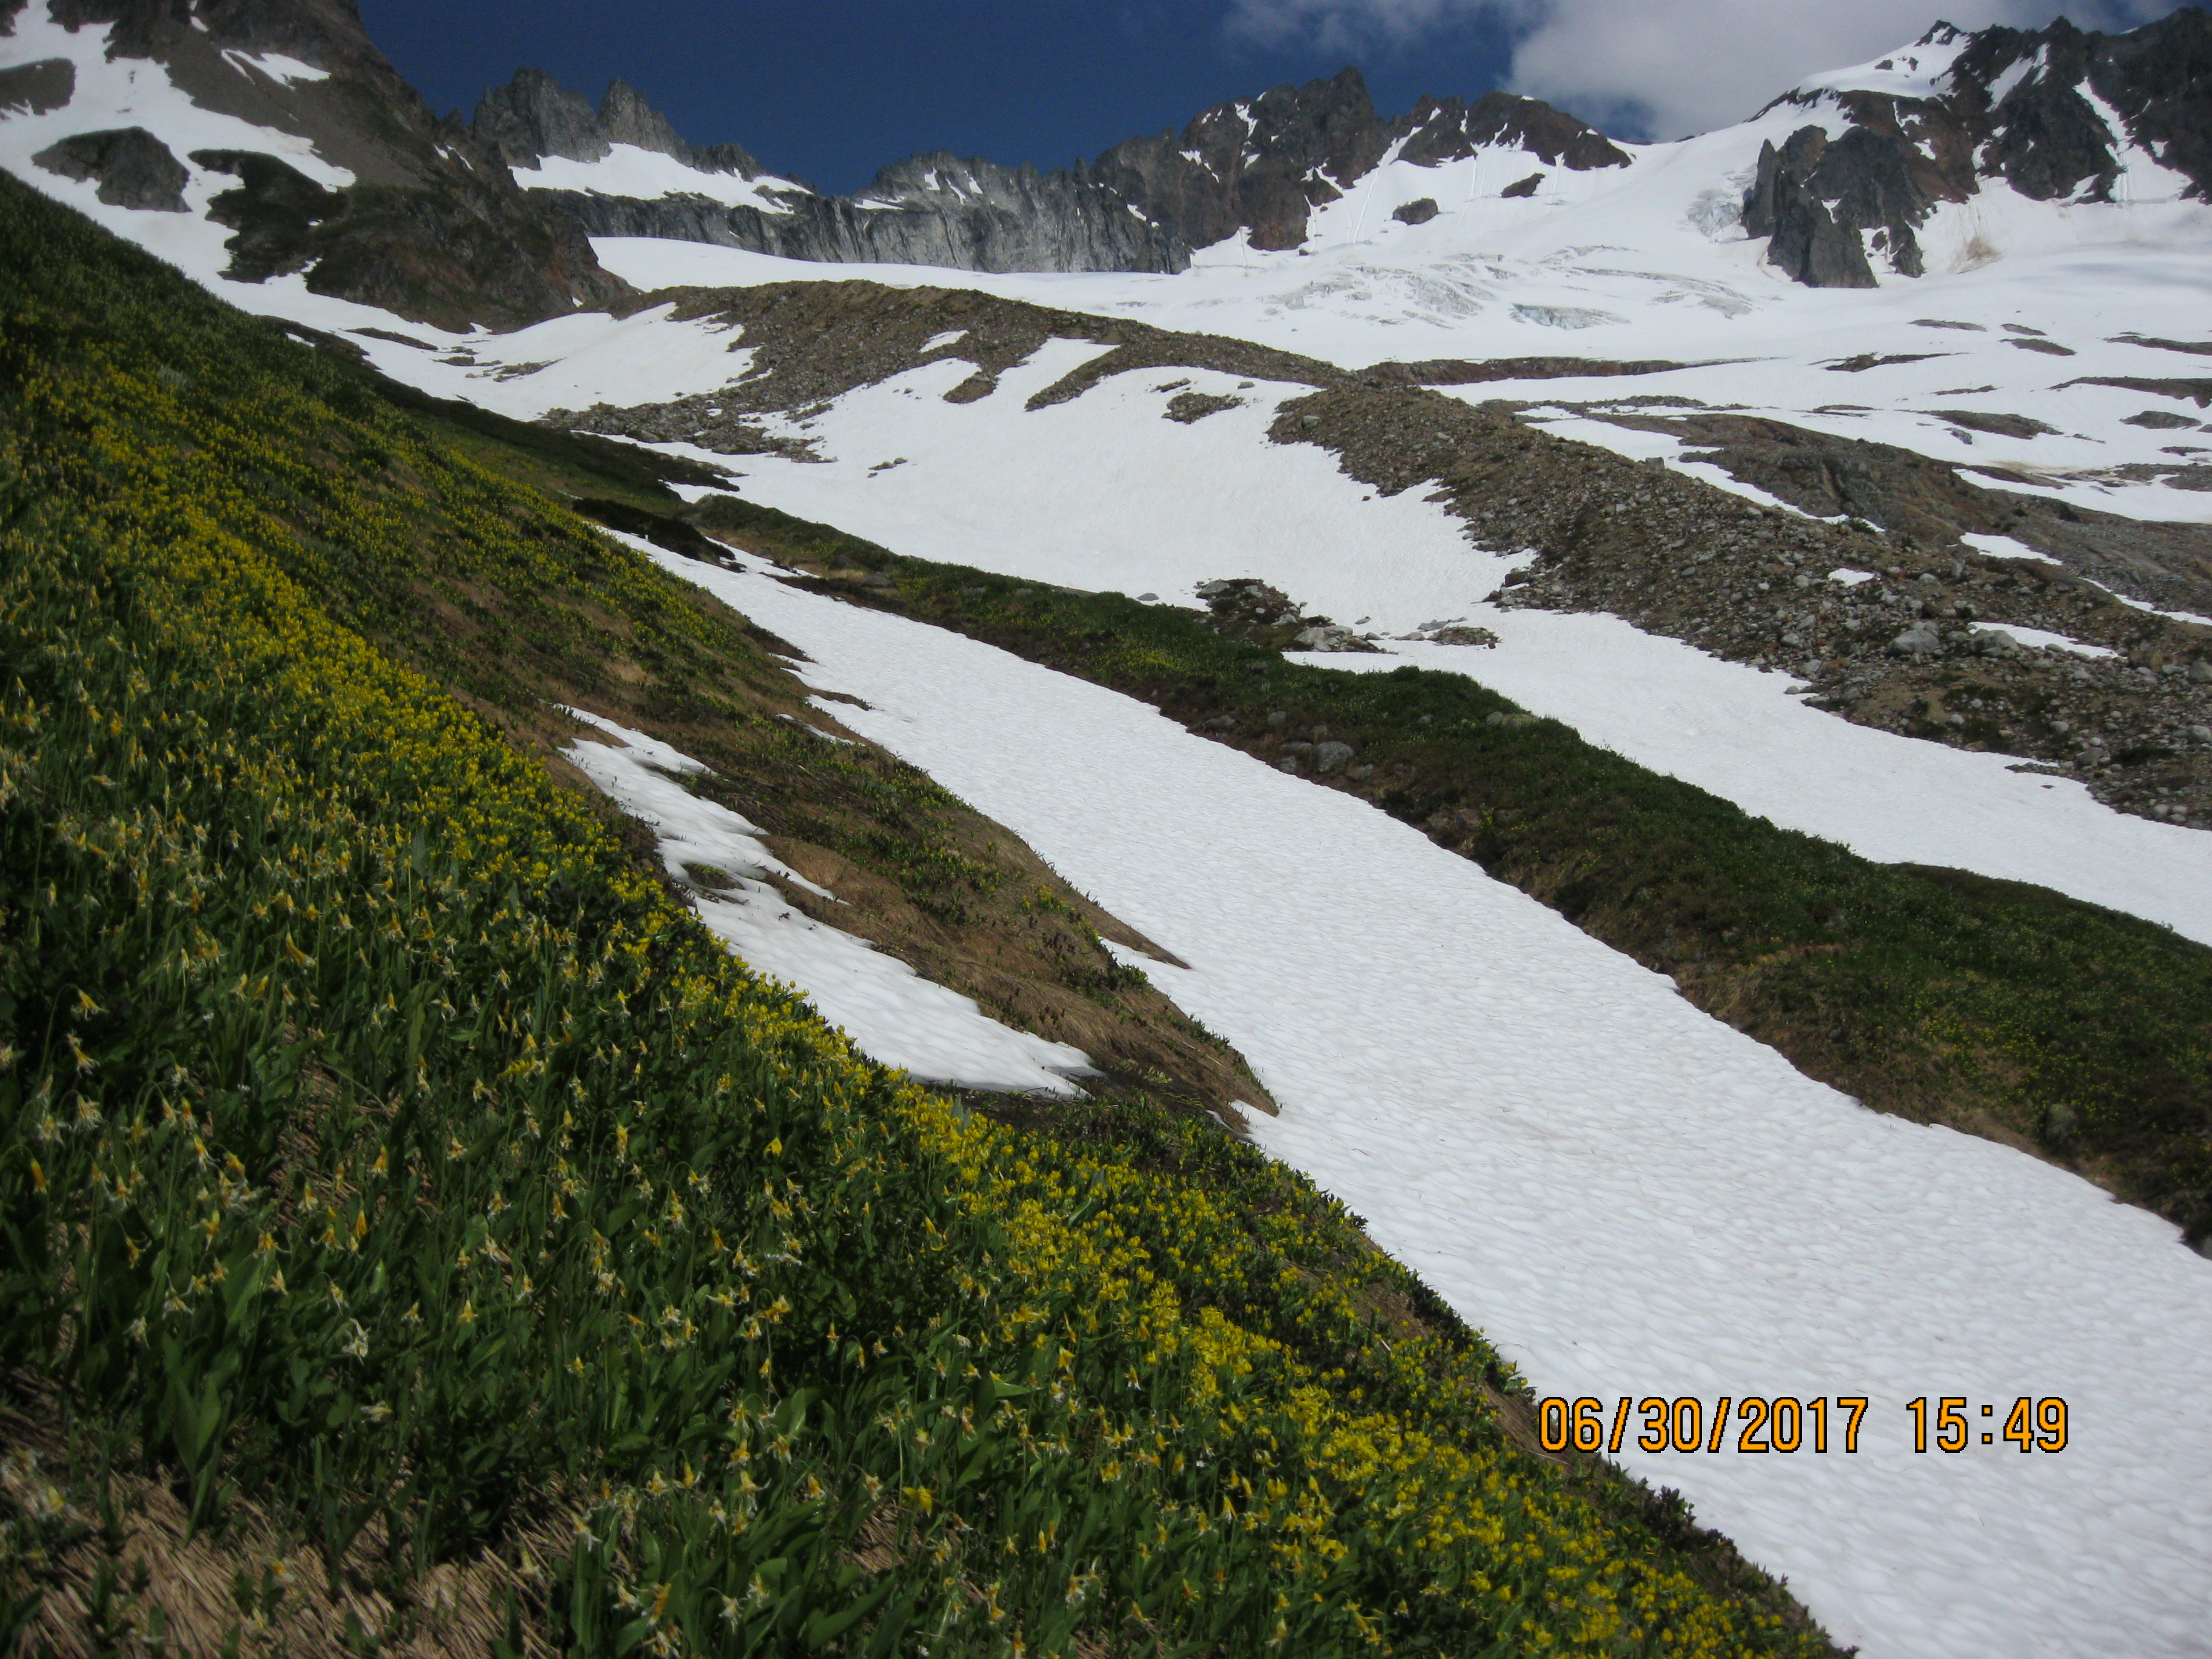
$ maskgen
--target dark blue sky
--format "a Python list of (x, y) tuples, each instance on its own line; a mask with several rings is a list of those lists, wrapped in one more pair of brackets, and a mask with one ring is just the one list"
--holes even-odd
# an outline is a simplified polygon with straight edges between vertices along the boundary
[[(1331, 75), (1345, 64), (1343, 52), (1256, 48), (1224, 33), (1227, 0), (1109, 0), (1109, 3), (1037, 3), (1037, 0), (359, 0), (372, 37), (437, 110), (471, 110), (481, 92), (528, 64), (596, 100), (611, 76), (629, 79), (694, 143), (738, 142), (771, 167), (834, 191), (858, 189), (884, 164), (933, 148), (1048, 168), (1092, 157), (1124, 137), (1181, 125), (1206, 106), (1280, 83)], [(1474, 96), (1496, 86), (1508, 67), (1508, 44), (1495, 30), (1479, 27), (1429, 36), (1418, 52), (1363, 52), (1360, 65), (1385, 113), (1403, 111), (1424, 91)]]

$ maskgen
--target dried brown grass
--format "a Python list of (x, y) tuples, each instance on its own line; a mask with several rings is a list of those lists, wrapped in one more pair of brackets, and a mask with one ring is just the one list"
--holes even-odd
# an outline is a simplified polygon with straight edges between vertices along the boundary
[(403, 1576), (383, 1571), (386, 1540), (380, 1522), (364, 1528), (331, 1583), (323, 1559), (295, 1524), (247, 1497), (233, 1502), (218, 1527), (192, 1530), (188, 1509), (156, 1469), (111, 1474), (100, 1483), (74, 1464), (56, 1413), (0, 1411), (0, 1486), (18, 1510), (47, 1510), (52, 1548), (26, 1553), (6, 1589), (19, 1599), (35, 1589), (41, 1601), (16, 1650), (27, 1659), (110, 1659), (118, 1654), (159, 1654), (187, 1659), (234, 1653), (240, 1657), (355, 1654), (369, 1645), (395, 1659), (482, 1659), (511, 1638), (509, 1607), (516, 1610), (526, 1656), (556, 1651), (539, 1614), (546, 1563), (561, 1557), (560, 1521), (512, 1528), (498, 1550)]

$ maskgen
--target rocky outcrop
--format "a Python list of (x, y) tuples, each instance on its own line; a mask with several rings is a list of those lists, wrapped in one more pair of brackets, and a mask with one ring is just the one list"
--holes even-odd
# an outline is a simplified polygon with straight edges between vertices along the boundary
[(75, 66), (66, 59), (48, 59), (19, 65), (0, 71), (0, 115), (23, 112), (40, 114), (66, 106), (75, 94)]
[(1494, 91), (1469, 106), (1457, 99), (1422, 99), (1411, 114), (1391, 124), (1391, 137), (1404, 141), (1400, 158), (1424, 167), (1463, 158), (1482, 149), (1518, 149), (1568, 171), (1590, 171), (1631, 165), (1628, 155), (1589, 124), (1540, 100)]
[(1768, 260), (1808, 286), (1866, 288), (1876, 286), (1858, 228), (1824, 204), (1820, 167), (1832, 146), (1824, 128), (1808, 125), (1793, 135), (1778, 150), (1771, 142), (1764, 144), (1758, 166), (1758, 181), (1746, 204), (1745, 225), (1750, 234), (1771, 237)]
[(1189, 248), (1115, 191), (1076, 173), (1010, 167), (941, 153), (917, 156), (882, 171), (866, 191), (854, 198), (828, 197), (778, 179), (763, 186), (758, 204), (731, 204), (709, 188), (709, 175), (732, 175), (750, 182), (769, 176), (755, 158), (736, 145), (692, 146), (628, 84), (616, 81), (598, 109), (537, 70), (526, 70), (480, 102), (471, 129), (474, 138), (512, 165), (530, 167), (549, 155), (592, 162), (624, 143), (667, 155), (702, 175), (701, 188), (651, 198), (568, 190), (532, 190), (531, 195), (563, 211), (590, 234), (696, 240), (814, 262), (915, 264), (975, 270), (1181, 270), (1188, 264)]
[[(2033, 199), (2109, 201), (2120, 172), (2118, 145), (2132, 142), (2188, 178), (2191, 193), (2212, 200), (2212, 15), (2192, 6), (2120, 36), (2085, 33), (2063, 18), (2041, 31), (1995, 27), (1969, 37), (1942, 24), (1918, 44), (1960, 51), (1936, 96), (1913, 99), (1863, 91), (1796, 93), (1779, 101), (1811, 108), (1832, 98), (1849, 128), (1832, 140), (1824, 126), (1803, 127), (1779, 149), (1766, 146), (1744, 206), (1744, 224), (1753, 236), (1771, 236), (1770, 261), (1810, 286), (1864, 286), (1874, 281), (1869, 251), (1902, 276), (1920, 276), (1924, 260), (1916, 232), (1939, 203), (1963, 201), (1998, 183)], [(2099, 104), (2118, 117), (2117, 131)]]
[(128, 208), (180, 213), (188, 210), (182, 191), (190, 177), (189, 171), (159, 139), (142, 127), (82, 133), (65, 139), (32, 156), (33, 165), (74, 180), (97, 179), (97, 196), (103, 203)]
[[(581, 230), (556, 208), (519, 190), (493, 155), (456, 124), (441, 122), (370, 41), (352, 0), (35, 0), (70, 27), (110, 27), (111, 56), (151, 60), (200, 107), (308, 141), (318, 155), (355, 176), (353, 185), (331, 192), (274, 157), (252, 151), (225, 152), (241, 185), (217, 198), (216, 220), (239, 231), (232, 247), (234, 273), (301, 271), (311, 290), (388, 308), (412, 319), (447, 327), (517, 325), (621, 298), (628, 287), (599, 267)], [(96, 166), (106, 199), (112, 190), (147, 198), (131, 205), (182, 205), (164, 186), (162, 122), (151, 113), (143, 141), (104, 130), (76, 136), (48, 152), (62, 166)], [(325, 71), (325, 79), (286, 79), (254, 70), (254, 58), (276, 53)]]
[(479, 102), (470, 128), (477, 140), (497, 149), (509, 165), (527, 167), (550, 155), (586, 161), (605, 159), (618, 143), (669, 155), (701, 173), (732, 174), (749, 180), (763, 175), (764, 168), (746, 151), (736, 144), (693, 147), (627, 81), (613, 80), (598, 109), (539, 70), (524, 68), (506, 88), (487, 92)]
[(1380, 162), (1390, 141), (1359, 72), (1349, 67), (1330, 80), (1272, 88), (1249, 101), (1222, 105), (1204, 112), (1182, 129), (1126, 141), (1101, 155), (1089, 170), (1090, 176), (1152, 216), (1194, 247), (1207, 246), (1246, 231), (1257, 249), (1286, 249), (1302, 243), (1311, 209), (1334, 200)]
[(1493, 92), (1471, 106), (1457, 99), (1424, 98), (1411, 113), (1387, 122), (1376, 113), (1363, 76), (1349, 67), (1330, 80), (1273, 88), (1255, 99), (1209, 109), (1182, 130), (1125, 142), (1099, 157), (1089, 176), (1108, 185), (1197, 248), (1247, 232), (1255, 248), (1284, 249), (1303, 243), (1311, 210), (1337, 199), (1397, 148), (1401, 160), (1432, 167), (1488, 149), (1523, 149), (1550, 166), (1580, 171), (1629, 164), (1629, 157), (1586, 123), (1534, 99)]

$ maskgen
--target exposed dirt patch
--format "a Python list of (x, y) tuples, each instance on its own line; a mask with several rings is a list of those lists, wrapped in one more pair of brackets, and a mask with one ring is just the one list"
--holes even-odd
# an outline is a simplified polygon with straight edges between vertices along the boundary
[(1556, 356), (1541, 356), (1477, 361), (1442, 359), (1384, 362), (1364, 370), (1361, 378), (1370, 382), (1390, 385), (1459, 386), (1509, 380), (1640, 376), (1698, 366), (1664, 361), (1615, 361)]
[(1993, 434), (2024, 440), (2055, 434), (2059, 429), (2039, 421), (2020, 415), (1954, 410), (1939, 410), (1928, 412), (1958, 427)]
[(2115, 337), (2112, 343), (2131, 344), (2188, 355), (2212, 356), (2212, 342), (2182, 342), (2127, 333)]
[(1164, 417), (1180, 423), (1191, 424), (1212, 414), (1241, 406), (1243, 400), (1233, 397), (1184, 391), (1171, 399)]

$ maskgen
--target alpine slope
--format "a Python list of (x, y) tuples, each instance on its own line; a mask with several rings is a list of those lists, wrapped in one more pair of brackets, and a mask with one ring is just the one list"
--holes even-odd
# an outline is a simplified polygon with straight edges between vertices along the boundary
[[(2212, 501), (2206, 15), (2192, 9), (2129, 36), (1939, 27), (1890, 55), (1790, 88), (1749, 121), (1669, 144), (1614, 141), (1529, 100), (1432, 102), (1334, 153), (1308, 140), (1353, 91), (1340, 79), (1210, 111), (1178, 137), (1122, 145), (1080, 177), (1015, 182), (967, 164), (889, 170), (871, 198), (823, 199), (733, 150), (688, 147), (628, 93), (599, 108), (531, 80), (462, 130), (428, 120), (372, 146), (337, 94), (380, 74), (360, 41), (301, 26), (229, 40), (198, 10), (167, 33), (133, 7), (27, 3), (0, 36), (0, 164), (248, 308), (350, 347), (396, 381), (514, 417), (611, 434), (719, 469), (725, 489), (915, 556), (1187, 607), (1223, 578), (1270, 583), (1368, 647), (1304, 658), (1352, 673), (1412, 663), (1465, 674), (1633, 761), (1869, 857), (2032, 883), (2212, 943)], [(975, 641), (805, 590), (767, 561), (720, 569), (635, 544), (795, 647), (846, 728), (926, 769), (1188, 966), (1144, 965), (1156, 984), (1247, 1056), (1281, 1109), (1254, 1136), (1341, 1198), (1549, 1396), (1863, 1395), (1875, 1402), (1855, 1454), (1617, 1455), (1789, 1582), (1837, 1638), (1872, 1656), (2199, 1656), (2212, 1626), (2212, 1267), (2166, 1224), (2012, 1146), (1865, 1110), (1540, 905), (1361, 801), (1204, 740), (1140, 703)], [(1473, 519), (1425, 457), (1393, 481), (1364, 476), (1312, 401), (1413, 388), (1666, 481), (1701, 513), (1805, 551), (1772, 567), (1782, 638), (1739, 649), (1620, 605), (1516, 603), (1513, 588), (1546, 551), (1522, 526), (1554, 485), (1533, 475)], [(774, 886), (751, 878), (701, 911), (741, 956), (806, 988), (878, 1058), (970, 1086), (1065, 1091), (1083, 1061), (779, 908)], [(1864, 715), (1893, 681), (1988, 662), (2085, 703), (2035, 752)], [(750, 824), (682, 791), (686, 757), (617, 729), (571, 758), (684, 857), (774, 874)], [(417, 259), (411, 283), (368, 276), (348, 206), (368, 188), (409, 188), (532, 252), (526, 270)], [(2066, 1451), (1916, 1452), (1907, 1400), (2064, 1398)], [(908, 338), (835, 325), (889, 290), (927, 314)], [(1881, 516), (1890, 502), (1978, 514), (1939, 547)], [(1677, 591), (1706, 625), (1724, 603), (1682, 534)], [(2172, 781), (2121, 796), (2119, 751), (2159, 755)], [(1810, 459), (1797, 471), (1744, 461), (1749, 432)]]

